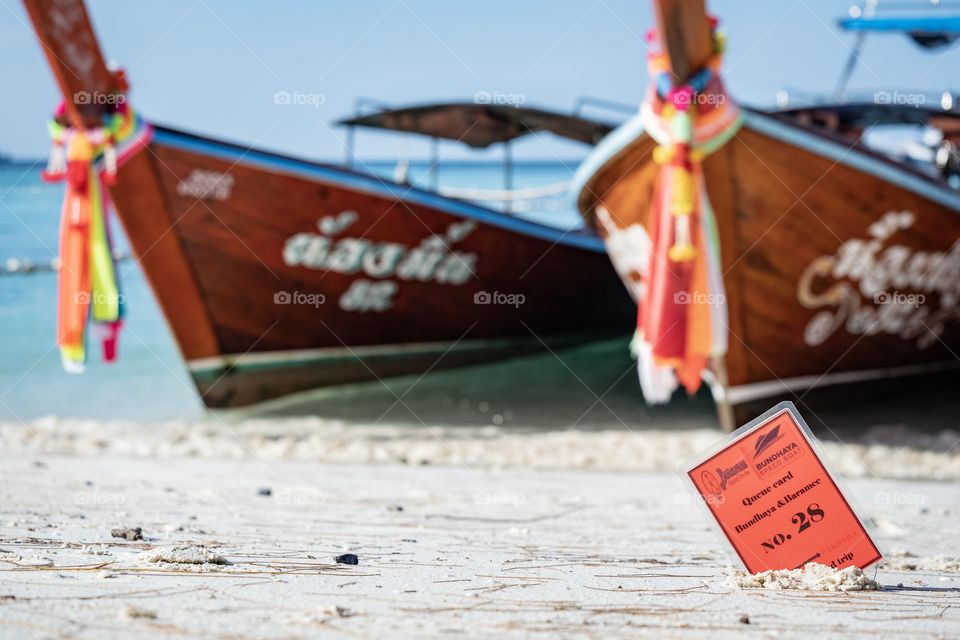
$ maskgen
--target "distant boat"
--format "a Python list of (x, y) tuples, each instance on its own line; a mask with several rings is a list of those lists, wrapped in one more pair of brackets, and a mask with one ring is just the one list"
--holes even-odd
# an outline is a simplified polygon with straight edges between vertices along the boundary
[[(726, 344), (701, 370), (728, 427), (741, 424), (778, 400), (804, 398), (809, 392), (836, 385), (863, 386), (868, 390), (883, 378), (899, 385), (906, 377), (955, 369), (960, 361), (960, 215), (958, 144), (960, 140), (960, 113), (955, 96), (948, 93), (933, 97), (906, 91), (881, 91), (866, 99), (847, 96), (844, 79), (835, 98), (798, 104), (788, 98), (774, 112), (742, 108), (742, 129), (702, 161), (702, 173), (713, 209), (720, 252), (719, 271), (724, 302), (718, 336)], [(619, 127), (593, 151), (576, 178), (580, 211), (604, 239), (627, 287), (641, 306), (685, 305), (676, 317), (688, 319), (663, 335), (689, 343), (691, 293), (672, 301), (650, 294), (651, 253), (682, 277), (684, 267), (657, 250), (649, 232), (662, 167), (670, 164), (669, 153), (655, 153), (656, 142), (648, 133), (641, 115)], [(660, 97), (698, 77), (718, 52), (703, 0), (654, 0), (659, 40), (670, 66), (654, 90)], [(849, 30), (901, 31), (926, 47), (949, 43), (960, 34), (958, 17), (882, 19), (877, 18), (875, 1), (840, 23)], [(887, 124), (913, 124), (928, 128), (929, 147), (896, 155), (866, 145), (863, 132)], [(694, 118), (707, 117), (711, 105), (701, 107), (694, 93)], [(699, 95), (717, 97), (708, 84)], [(705, 222), (702, 209), (692, 223)]]
[[(155, 125), (148, 145), (122, 162), (110, 193), (131, 245), (162, 308), (204, 403), (210, 407), (237, 407), (320, 387), (412, 374), (506, 358), (629, 333), (633, 311), (598, 237), (591, 232), (554, 228), (472, 202), (351, 168), (302, 160)], [(605, 123), (539, 109), (490, 104), (432, 104), (364, 114), (345, 123), (462, 141), (473, 148), (505, 143), (531, 132), (548, 132), (592, 145), (613, 127)], [(98, 127), (124, 87), (106, 66), (81, 0), (24, 0), (65, 100), (68, 121)], [(274, 100), (294, 100), (294, 95), (277, 95)]]

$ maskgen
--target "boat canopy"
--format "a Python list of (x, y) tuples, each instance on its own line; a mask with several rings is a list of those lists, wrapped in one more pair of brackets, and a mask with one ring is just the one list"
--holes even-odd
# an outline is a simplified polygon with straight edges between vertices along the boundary
[(460, 142), (474, 148), (485, 148), (493, 144), (507, 142), (530, 133), (547, 132), (569, 139), (592, 145), (596, 143), (613, 129), (615, 125), (579, 116), (520, 106), (472, 103), (442, 103), (383, 110), (339, 121), (338, 124), (351, 127), (357, 126), (404, 132)]
[(960, 36), (960, 15), (923, 15), (888, 17), (881, 17), (865, 15), (841, 19), (838, 24), (843, 30), (863, 33), (872, 32), (884, 32), (905, 33), (921, 46), (929, 48), (933, 48), (950, 44)]

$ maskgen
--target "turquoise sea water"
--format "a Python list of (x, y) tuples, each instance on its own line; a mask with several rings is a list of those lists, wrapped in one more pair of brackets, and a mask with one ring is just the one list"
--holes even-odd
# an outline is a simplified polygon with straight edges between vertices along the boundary
[[(92, 352), (85, 374), (71, 376), (62, 371), (55, 343), (56, 277), (54, 273), (0, 275), (0, 413), (0, 421), (27, 420), (49, 415), (86, 418), (171, 420), (198, 417), (204, 412), (164, 320), (136, 262), (130, 260), (120, 263), (123, 294), (126, 298), (127, 317), (121, 338), (119, 362), (104, 366), (97, 351)], [(48, 264), (56, 255), (62, 186), (43, 183), (38, 176), (43, 164), (0, 166), (0, 262), (13, 258)], [(441, 166), (439, 181), (442, 186), (499, 189), (504, 183), (500, 165), (458, 163)], [(520, 163), (515, 166), (514, 188), (536, 186), (568, 180), (576, 167), (575, 163)], [(556, 197), (522, 215), (566, 229), (579, 225), (579, 219), (567, 197)], [(430, 184), (426, 164), (412, 164), (409, 175), (415, 183)], [(390, 177), (394, 174), (395, 164), (379, 162), (358, 165)], [(128, 245), (117, 225), (113, 235), (124, 252)], [(92, 341), (91, 348), (99, 350), (99, 345)]]

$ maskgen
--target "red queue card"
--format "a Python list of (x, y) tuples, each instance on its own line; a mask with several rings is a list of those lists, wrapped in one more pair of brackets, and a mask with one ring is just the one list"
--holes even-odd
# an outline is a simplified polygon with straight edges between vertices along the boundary
[(755, 420), (732, 433), (726, 440), (685, 466), (686, 476), (747, 571), (754, 573), (771, 570), (800, 568), (810, 561), (839, 569), (854, 565), (863, 569), (880, 560), (882, 555), (859, 517), (827, 468), (815, 439), (792, 402), (782, 402)]

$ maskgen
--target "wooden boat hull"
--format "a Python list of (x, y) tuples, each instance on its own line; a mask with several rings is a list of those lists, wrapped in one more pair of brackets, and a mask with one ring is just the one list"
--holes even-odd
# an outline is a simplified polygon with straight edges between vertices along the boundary
[[(960, 195), (937, 181), (900, 166), (856, 144), (755, 112), (746, 112), (745, 125), (733, 140), (705, 161), (704, 170), (719, 229), (729, 320), (729, 349), (723, 360), (713, 363), (711, 385), (725, 424), (743, 423), (755, 411), (757, 400), (802, 399), (810, 390), (833, 384), (854, 383), (955, 368), (960, 350), (960, 306)], [(612, 260), (635, 298), (641, 295), (649, 243), (644, 230), (658, 168), (650, 156), (654, 146), (635, 119), (614, 133), (599, 146), (580, 172), (580, 209), (605, 240)]]
[[(515, 356), (629, 332), (632, 319), (631, 303), (620, 285), (598, 238), (580, 233), (568, 233), (357, 172), (261, 152), (158, 127), (148, 151), (174, 237), (185, 261), (203, 306), (196, 310), (174, 293), (161, 303), (168, 315), (206, 316), (215, 338), (214, 353), (194, 348), (173, 329), (204, 402), (211, 407), (241, 406), (312, 388), (416, 373)], [(129, 233), (128, 219), (160, 214), (126, 205), (122, 187), (116, 204)], [(145, 253), (163, 264), (165, 250), (155, 247)], [(144, 247), (150, 239), (130, 236), (134, 246)], [(118, 185), (128, 178), (122, 168)], [(148, 279), (157, 280), (145, 263)]]
[[(563, 231), (363, 173), (274, 154), (157, 127), (150, 144), (123, 163), (110, 193), (136, 258), (151, 285), (206, 405), (213, 407), (242, 406), (322, 386), (370, 380), (504, 358), (630, 332), (633, 305), (623, 291), (598, 238), (590, 232)], [(100, 127), (111, 103), (126, 94), (125, 80), (107, 68), (82, 0), (25, 0), (25, 5), (64, 97), (65, 114), (72, 126)]]

